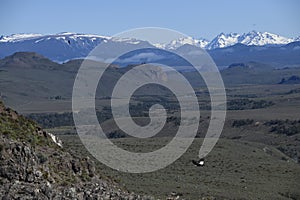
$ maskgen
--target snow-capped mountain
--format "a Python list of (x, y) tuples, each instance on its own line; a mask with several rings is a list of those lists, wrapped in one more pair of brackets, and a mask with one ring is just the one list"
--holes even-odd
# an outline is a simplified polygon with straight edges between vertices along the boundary
[(238, 43), (240, 43), (248, 46), (251, 45), (259, 46), (270, 45), (278, 45), (287, 44), (294, 41), (293, 39), (266, 32), (262, 32), (252, 31), (251, 32), (240, 35), (236, 33), (232, 33), (226, 34), (222, 33), (220, 34), (211, 41), (206, 47), (207, 49), (211, 49), (222, 48), (234, 45)]
[(226, 33), (221, 33), (214, 38), (210, 41), (203, 39), (196, 39), (189, 37), (185, 38), (181, 38), (174, 40), (167, 44), (155, 44), (156, 47), (165, 49), (170, 50), (174, 50), (186, 44), (202, 48), (209, 49), (223, 48), (231, 46), (240, 43), (248, 46), (253, 45), (257, 46), (272, 45), (278, 45), (287, 44), (294, 41), (299, 41), (300, 37), (293, 39), (266, 32), (251, 31), (251, 32), (243, 34), (234, 33), (224, 34)]
[[(300, 41), (300, 37), (295, 38), (293, 39), (266, 32), (251, 31), (251, 32), (243, 34), (233, 33), (226, 34), (222, 33), (216, 36), (213, 40), (209, 41), (205, 39), (197, 39), (189, 37), (185, 38), (180, 38), (169, 43), (165, 44), (151, 44), (148, 42), (130, 38), (116, 38), (108, 36), (104, 36), (91, 34), (61, 33), (49, 35), (33, 34), (16, 34), (9, 36), (0, 36), (0, 58), (10, 55), (16, 52), (26, 51), (27, 52), (35, 52), (56, 61), (63, 62), (67, 60), (86, 57), (98, 44), (102, 43), (108, 51), (104, 52), (106, 58), (112, 52), (117, 52), (122, 49), (130, 50), (132, 47), (145, 48), (157, 47), (163, 49), (175, 51), (177, 49), (183, 46), (189, 46), (197, 48), (202, 48), (212, 50), (232, 46), (239, 43), (247, 46), (284, 45), (296, 41)], [(185, 51), (191, 48), (184, 48)]]
[(70, 43), (71, 41), (80, 40), (84, 42), (84, 40), (96, 41), (100, 39), (100, 40), (107, 39), (111, 39), (111, 37), (105, 36), (96, 35), (88, 34), (80, 34), (67, 32), (63, 32), (63, 33), (54, 34), (52, 35), (32, 34), (13, 34), (9, 36), (4, 36), (0, 37), (0, 43), (5, 42), (15, 43), (18, 42), (22, 42), (30, 40), (34, 40), (35, 43), (38, 43), (44, 41), (55, 39), (60, 41), (64, 41), (66, 43)]
[[(62, 62), (72, 59), (86, 57), (98, 44), (103, 43), (106, 47), (112, 51), (116, 51), (123, 48), (129, 48), (132, 46), (138, 45), (141, 47), (154, 47), (147, 42), (129, 38), (114, 38), (109, 36), (105, 36), (89, 34), (82, 34), (63, 32), (65, 33), (60, 33), (51, 35), (29, 34), (16, 34), (9, 36), (0, 36), (0, 58), (10, 55), (16, 52), (26, 51), (27, 52), (35, 52), (45, 56), (55, 61)], [(110, 51), (105, 52), (110, 54)]]
[(208, 49), (222, 48), (226, 47), (231, 46), (238, 43), (240, 35), (236, 33), (231, 33), (227, 34), (223, 33), (221, 33), (215, 37), (206, 47)]
[(174, 40), (167, 44), (155, 44), (156, 47), (170, 50), (174, 50), (186, 44), (187, 44), (198, 47), (203, 48), (205, 48), (209, 43), (209, 41), (205, 39), (195, 39), (191, 37), (187, 37), (185, 38), (180, 38), (176, 40)]
[(9, 36), (1, 36), (0, 38), (0, 42), (15, 42), (22, 41), (28, 39), (32, 39), (37, 38), (43, 36), (42, 34), (13, 34)]
[(239, 43), (241, 43), (247, 45), (254, 45), (259, 46), (275, 44), (287, 44), (294, 41), (293, 40), (293, 39), (288, 38), (274, 34), (266, 32), (260, 32), (252, 31), (250, 32), (242, 35), (239, 39)]
[(296, 37), (292, 40), (295, 41), (300, 41), (300, 36)]

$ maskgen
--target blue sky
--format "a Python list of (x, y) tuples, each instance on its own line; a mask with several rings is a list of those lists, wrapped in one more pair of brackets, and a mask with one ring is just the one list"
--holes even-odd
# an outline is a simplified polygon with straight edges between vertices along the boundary
[(143, 0), (109, 0), (105, 1), (95, 0), (78, 1), (58, 0), (45, 1), (39, 0), (1, 0), (0, 13), (0, 35), (9, 35), (15, 33), (38, 33), (49, 34), (63, 32), (94, 33), (104, 35), (112, 35), (132, 28), (153, 26), (158, 27), (171, 28), (196, 38), (205, 37), (203, 38), (211, 39), (222, 31), (226, 33), (233, 32), (243, 33), (253, 30), (262, 31), (266, 31), (278, 34), (288, 37), (295, 37), (300, 35), (300, 1), (296, 0), (235, 0), (231, 1), (219, 0), (207, 0), (203, 1), (199, 0), (190, 1), (164, 0), (153, 0), (149, 1)]

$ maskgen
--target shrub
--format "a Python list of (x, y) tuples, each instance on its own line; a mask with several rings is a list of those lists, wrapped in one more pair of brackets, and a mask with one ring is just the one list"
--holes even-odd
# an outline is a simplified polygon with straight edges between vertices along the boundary
[(38, 160), (39, 158), (39, 163), (43, 164), (44, 163), (48, 160), (46, 156), (40, 153), (38, 153), (37, 156)]
[(232, 127), (239, 127), (253, 124), (254, 122), (254, 120), (252, 119), (242, 119), (240, 120), (234, 120), (232, 124)]
[(111, 139), (118, 138), (124, 138), (125, 136), (126, 135), (118, 131), (114, 131), (107, 134), (108, 139), (109, 138), (113, 138)]
[(291, 136), (300, 133), (300, 120), (291, 120), (287, 119), (285, 120), (271, 120), (264, 123), (264, 125), (269, 126), (270, 126), (270, 128), (269, 132), (279, 134), (283, 134), (289, 136)]
[(246, 99), (235, 99), (233, 100), (229, 100), (227, 104), (228, 110), (239, 110), (256, 109), (264, 108), (274, 105), (274, 103), (272, 101), (260, 100), (259, 101)]

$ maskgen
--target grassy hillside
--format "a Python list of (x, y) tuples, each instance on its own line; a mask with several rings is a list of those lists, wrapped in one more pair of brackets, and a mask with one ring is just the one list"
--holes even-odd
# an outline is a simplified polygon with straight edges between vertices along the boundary
[[(130, 190), (143, 193), (155, 195), (163, 199), (167, 196), (179, 196), (183, 199), (296, 199), (300, 198), (300, 194), (298, 189), (300, 186), (299, 180), (300, 166), (289, 158), (276, 149), (271, 146), (259, 143), (236, 140), (229, 140), (223, 139), (219, 140), (217, 145), (205, 160), (205, 167), (197, 167), (190, 162), (196, 158), (203, 139), (195, 139), (194, 143), (184, 155), (178, 160), (169, 166), (161, 170), (152, 173), (140, 174), (132, 174), (122, 173), (111, 169), (96, 161), (97, 167), (105, 174), (110, 176)], [(137, 139), (113, 139), (112, 141), (119, 146), (125, 149), (136, 152), (148, 152), (166, 144), (171, 138), (157, 138), (142, 140)], [(63, 136), (66, 147), (78, 154), (89, 155), (77, 137), (73, 136)]]

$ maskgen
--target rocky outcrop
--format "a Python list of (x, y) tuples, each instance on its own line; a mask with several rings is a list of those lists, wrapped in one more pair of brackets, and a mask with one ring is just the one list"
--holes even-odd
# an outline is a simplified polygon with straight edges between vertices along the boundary
[(84, 158), (76, 157), (65, 151), (49, 134), (44, 131), (33, 122), (26, 119), (10, 109), (5, 108), (0, 102), (0, 199), (95, 199), (151, 199), (150, 197), (140, 196), (121, 189), (117, 184), (102, 176), (96, 172), (94, 162), (88, 157)]

